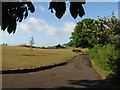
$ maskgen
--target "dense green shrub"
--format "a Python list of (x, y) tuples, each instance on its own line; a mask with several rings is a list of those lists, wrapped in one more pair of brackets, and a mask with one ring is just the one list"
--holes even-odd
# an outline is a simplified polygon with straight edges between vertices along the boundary
[[(111, 83), (114, 84), (118, 84), (119, 85), (120, 83), (120, 48), (119, 48), (117, 49), (116, 50), (116, 54), (117, 52), (115, 59), (112, 57), (111, 56), (109, 64), (111, 68), (114, 73), (108, 75), (107, 77), (108, 81), (109, 79)], [(113, 61), (113, 59), (114, 59), (114, 60)], [(119, 87), (120, 87), (120, 86), (119, 86)]]
[(97, 45), (92, 49), (90, 51), (90, 57), (98, 67), (104, 70), (114, 72), (115, 68), (116, 68), (116, 64), (115, 64), (119, 56), (118, 51), (119, 50), (116, 50), (114, 45), (108, 44), (103, 46), (101, 45)]
[(115, 84), (118, 83), (120, 83), (120, 47), (119, 49), (116, 45), (118, 44), (114, 45), (109, 44), (105, 45), (101, 45), (100, 44), (96, 45), (93, 49), (90, 50), (89, 54), (91, 59), (98, 68), (102, 69), (102, 71), (105, 71), (110, 72), (106, 78), (111, 82)]

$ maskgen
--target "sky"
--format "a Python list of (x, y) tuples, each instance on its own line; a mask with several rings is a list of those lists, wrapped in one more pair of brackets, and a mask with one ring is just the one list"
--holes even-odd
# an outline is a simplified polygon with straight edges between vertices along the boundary
[(32, 36), (34, 38), (35, 42), (34, 46), (44, 47), (57, 45), (60, 44), (64, 44), (70, 42), (71, 32), (73, 32), (77, 22), (81, 21), (83, 19), (88, 18), (97, 19), (98, 16), (105, 17), (109, 17), (112, 15), (112, 11), (114, 11), (116, 16), (118, 17), (118, 2), (87, 2), (87, 3), (83, 5), (85, 12), (85, 16), (84, 14), (83, 18), (77, 17), (77, 19), (73, 19), (69, 12), (69, 4), (67, 1), (67, 8), (66, 12), (62, 18), (60, 19), (58, 19), (49, 9), (48, 11), (49, 3), (50, 2), (33, 2), (34, 5), (36, 10), (35, 9), (35, 13), (29, 13), (29, 16), (24, 20), (20, 23), (18, 23), (17, 29), (15, 34), (8, 34), (5, 30), (4, 32), (0, 30), (0, 32), (1, 38), (0, 43), (6, 43), (11, 46), (13, 46), (23, 44), (28, 44), (29, 46), (29, 42)]

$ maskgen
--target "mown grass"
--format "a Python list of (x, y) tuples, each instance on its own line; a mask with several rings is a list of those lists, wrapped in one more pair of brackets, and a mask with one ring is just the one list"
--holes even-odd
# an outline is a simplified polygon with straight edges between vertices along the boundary
[(72, 49), (38, 49), (34, 48), (32, 52), (30, 49), (30, 48), (23, 47), (7, 46), (2, 46), (2, 70), (14, 70), (18, 69), (31, 68), (39, 67), (43, 66), (52, 65), (59, 63), (65, 62), (72, 59), (73, 57), (78, 55), (79, 54), (81, 53), (76, 53), (72, 52)]

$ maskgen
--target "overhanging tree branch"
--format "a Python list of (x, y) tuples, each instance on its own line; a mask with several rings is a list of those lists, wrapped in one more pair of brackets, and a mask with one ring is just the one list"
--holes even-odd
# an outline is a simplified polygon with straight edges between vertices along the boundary
[[(18, 0), (18, 2), (2, 2), (2, 26), (1, 28), (4, 32), (6, 29), (9, 34), (13, 32), (13, 34), (15, 33), (17, 26), (17, 22), (22, 22), (22, 20), (27, 18), (29, 11), (32, 13), (36, 12), (35, 11), (35, 8), (33, 4), (32, 3), (32, 2), (24, 0)], [(66, 3), (64, 2), (69, 1), (70, 3), (70, 12), (73, 18), (74, 18), (75, 20), (78, 15), (82, 18), (84, 14), (85, 16), (84, 8), (83, 10), (82, 4), (85, 4), (85, 0), (78, 0), (75, 2), (72, 1), (74, 0), (52, 0), (49, 5), (49, 9), (50, 9), (52, 13), (54, 13), (53, 11), (54, 9), (56, 17), (60, 19), (65, 13), (66, 9)]]

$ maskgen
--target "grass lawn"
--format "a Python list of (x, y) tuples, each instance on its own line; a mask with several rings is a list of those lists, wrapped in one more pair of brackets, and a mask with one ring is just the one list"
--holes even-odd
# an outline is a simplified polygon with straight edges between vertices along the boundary
[(72, 52), (72, 49), (36, 49), (34, 48), (32, 52), (30, 49), (30, 48), (23, 47), (11, 46), (2, 46), (2, 70), (11, 70), (18, 69), (27, 68), (31, 68), (43, 66), (55, 64), (67, 61), (69, 60), (80, 53), (78, 53)]

